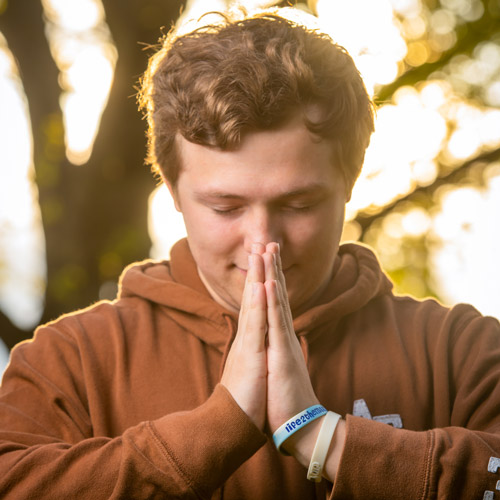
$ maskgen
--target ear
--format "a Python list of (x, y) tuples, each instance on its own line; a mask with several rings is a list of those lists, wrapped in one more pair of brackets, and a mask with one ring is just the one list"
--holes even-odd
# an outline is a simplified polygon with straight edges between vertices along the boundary
[(171, 184), (162, 174), (162, 178), (164, 183), (168, 189), (171, 195), (174, 202), (175, 209), (179, 212), (182, 212), (179, 199), (178, 193), (176, 187)]

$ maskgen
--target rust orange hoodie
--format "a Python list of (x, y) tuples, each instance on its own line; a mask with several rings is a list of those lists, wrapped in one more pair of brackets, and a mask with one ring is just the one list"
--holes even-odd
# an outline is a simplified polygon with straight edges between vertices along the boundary
[(347, 417), (347, 439), (335, 485), (308, 482), (305, 469), (292, 458), (279, 455), (268, 439), (250, 421), (218, 381), (238, 325), (235, 317), (212, 300), (199, 278), (185, 239), (173, 248), (171, 262), (145, 262), (129, 267), (122, 277), (119, 297), (114, 302), (102, 302), (38, 328), (33, 340), (16, 346), (0, 389), (0, 497), (15, 499), (118, 499), (215, 498), (252, 500), (325, 498), (362, 499), (500, 498), (496, 483), (500, 478), (500, 323), (493, 318), (482, 317), (473, 307), (462, 305), (449, 310), (435, 302), (395, 296), (373, 253), (362, 245), (341, 245), (332, 282), (316, 305), (294, 321), (317, 396), (324, 406)]

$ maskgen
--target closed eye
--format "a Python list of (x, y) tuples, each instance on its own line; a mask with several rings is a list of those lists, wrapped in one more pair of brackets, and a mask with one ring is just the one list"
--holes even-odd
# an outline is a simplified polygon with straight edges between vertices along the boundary
[(219, 215), (232, 215), (238, 212), (239, 207), (235, 207), (221, 208), (211, 207), (212, 212), (213, 212)]
[(316, 208), (321, 202), (321, 199), (316, 201), (308, 201), (307, 203), (301, 202), (303, 203), (290, 203), (282, 205), (281, 209), (288, 212), (297, 213), (301, 213), (310, 211)]
[(288, 211), (299, 212), (304, 212), (312, 209), (315, 205), (289, 205), (284, 207), (284, 209)]

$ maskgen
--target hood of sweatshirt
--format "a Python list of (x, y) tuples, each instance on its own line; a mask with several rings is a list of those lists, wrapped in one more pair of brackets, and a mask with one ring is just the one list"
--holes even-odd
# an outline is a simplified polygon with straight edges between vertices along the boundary
[[(222, 352), (227, 349), (230, 339), (235, 333), (237, 322), (237, 315), (227, 310), (212, 299), (200, 278), (186, 239), (182, 239), (172, 247), (170, 261), (155, 261), (149, 260), (134, 264), (126, 268), (120, 280), (119, 298), (137, 297), (160, 306), (160, 313), (166, 314), (187, 332), (194, 335)], [(294, 327), (297, 335), (306, 337), (309, 344), (313, 340), (315, 331), (327, 323), (334, 325), (343, 317), (361, 308), (376, 297), (388, 292), (392, 289), (392, 284), (383, 272), (375, 255), (369, 248), (358, 244), (350, 243), (341, 245), (337, 256), (331, 282), (313, 307), (294, 319)]]

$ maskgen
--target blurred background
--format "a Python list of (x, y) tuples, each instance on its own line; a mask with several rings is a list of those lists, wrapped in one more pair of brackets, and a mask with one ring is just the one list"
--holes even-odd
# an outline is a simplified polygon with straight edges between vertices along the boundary
[(168, 257), (170, 245), (185, 233), (165, 189), (157, 186), (144, 162), (146, 124), (137, 110), (135, 93), (138, 81), (160, 36), (176, 23), (188, 29), (203, 13), (244, 6), (249, 10), (274, 6), (290, 6), (290, 14), (329, 34), (351, 53), (378, 107), (376, 127), (362, 173), (348, 207), (344, 241), (357, 240), (372, 245), (399, 292), (420, 297), (432, 296), (444, 303), (470, 302), (484, 314), (500, 317), (500, 43), (500, 3), (496, 0), (311, 0), (304, 2), (205, 0), (0, 0), (0, 338), (0, 373), (14, 344), (31, 337), (35, 325), (116, 294), (118, 276), (125, 265), (137, 260)]

